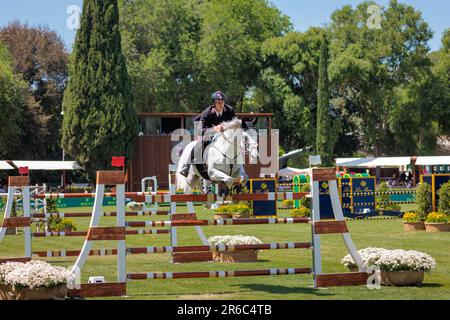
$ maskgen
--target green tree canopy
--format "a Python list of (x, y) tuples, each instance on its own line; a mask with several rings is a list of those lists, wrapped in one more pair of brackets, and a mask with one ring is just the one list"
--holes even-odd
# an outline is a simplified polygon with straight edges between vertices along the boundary
[(132, 95), (125, 60), (122, 54), (121, 39), (119, 28), (119, 13), (117, 0), (107, 0), (103, 1), (85, 0), (83, 4), (83, 12), (81, 22), (81, 27), (78, 31), (74, 47), (70, 72), (70, 78), (64, 96), (64, 114), (62, 144), (66, 151), (77, 159), (85, 168), (88, 174), (92, 177), (96, 170), (109, 168), (111, 164), (111, 156), (130, 156), (132, 148), (132, 143), (138, 131), (137, 116), (132, 104)]
[(20, 145), (20, 140), (22, 136), (22, 132), (21, 128), (23, 123), (22, 120), (27, 91), (27, 84), (19, 78), (13, 71), (13, 61), (5, 45), (0, 40), (0, 105), (1, 109), (0, 116), (0, 123), (2, 124), (0, 127), (0, 158), (5, 159), (10, 159), (17, 154), (17, 146)]
[(322, 164), (325, 166), (333, 166), (334, 145), (337, 139), (333, 131), (330, 104), (330, 98), (328, 72), (329, 55), (328, 48), (328, 41), (325, 36), (321, 44), (320, 53), (319, 75), (318, 92), (317, 122), (316, 131), (316, 154), (322, 156)]
[(225, 92), (229, 98), (228, 102), (240, 109), (246, 92), (255, 84), (262, 64), (261, 45), (266, 39), (282, 35), (291, 28), (289, 19), (265, 0), (214, 0), (208, 1), (186, 0), (161, 1), (156, 0), (120, 0), (122, 22), (121, 26), (124, 42), (124, 50), (134, 87), (136, 107), (142, 111), (200, 111), (209, 103), (210, 93), (219, 89)]
[(366, 23), (369, 19), (368, 6), (374, 2), (364, 2), (354, 9), (350, 6), (346, 6), (332, 14), (329, 30), (333, 39), (330, 46), (331, 56), (331, 62), (329, 70), (331, 80), (335, 83), (339, 96), (355, 105), (355, 119), (358, 123), (360, 134), (364, 147), (378, 156), (398, 151), (392, 144), (394, 136), (401, 136), (403, 141), (409, 138), (401, 131), (393, 131), (397, 127), (389, 124), (396, 121), (392, 117), (398, 105), (395, 94), (395, 89), (400, 86), (406, 86), (423, 77), (423, 72), (430, 64), (428, 53), (429, 49), (427, 43), (431, 39), (432, 33), (427, 23), (423, 19), (420, 12), (416, 10), (411, 6), (399, 3), (395, 0), (391, 0), (390, 4), (381, 11), (381, 29), (370, 28)]
[(33, 160), (52, 160), (61, 158), (60, 140), (61, 136), (61, 117), (63, 93), (68, 75), (67, 65), (68, 61), (68, 54), (63, 42), (57, 33), (45, 27), (34, 27), (14, 21), (0, 29), (0, 40), (4, 42), (11, 54), (13, 68), (15, 73), (20, 75), (23, 80), (27, 82), (29, 87), (25, 113), (23, 114), (22, 139), (17, 150), (16, 157)]

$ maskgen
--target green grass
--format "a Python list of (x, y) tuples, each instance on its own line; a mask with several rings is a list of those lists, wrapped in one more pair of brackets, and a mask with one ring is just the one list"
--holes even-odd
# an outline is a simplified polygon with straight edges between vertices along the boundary
[[(450, 233), (403, 232), (402, 220), (391, 219), (371, 221), (349, 221), (348, 225), (356, 246), (360, 249), (368, 247), (398, 248), (419, 250), (431, 255), (437, 261), (437, 268), (426, 276), (422, 287), (383, 287), (378, 290), (369, 290), (365, 286), (353, 287), (337, 287), (320, 290), (312, 289), (312, 275), (303, 275), (205, 279), (164, 280), (131, 281), (127, 284), (129, 297), (119, 299), (222, 299), (226, 300), (241, 299), (283, 300), (352, 299), (399, 299), (403, 300), (422, 299), (450, 299)], [(135, 255), (127, 257), (127, 272), (232, 270), (301, 267), (311, 267), (311, 250), (299, 249), (297, 250), (267, 250), (260, 253), (258, 262), (254, 263), (228, 264), (210, 263), (169, 264), (169, 254)], [(232, 234), (244, 234), (258, 237), (266, 243), (273, 242), (309, 242), (311, 234), (310, 225), (291, 225), (227, 226), (206, 227), (202, 228), (207, 236)], [(347, 253), (340, 236), (331, 235), (322, 237), (322, 248), (324, 272), (346, 272), (340, 261)], [(91, 276), (105, 276), (108, 281), (115, 281), (116, 257), (90, 257), (82, 273), (83, 283)], [(33, 251), (70, 249), (75, 250), (80, 249), (84, 240), (82, 236), (81, 237), (33, 238)], [(7, 236), (0, 245), (0, 257), (20, 257), (23, 253), (23, 239), (21, 235)], [(169, 235), (141, 235), (127, 237), (127, 247), (169, 245)], [(201, 244), (193, 227), (178, 228), (179, 245), (188, 245)], [(70, 266), (76, 258), (47, 258), (46, 261), (56, 265)], [(73, 218), (79, 230), (87, 230), (89, 218)], [(199, 218), (212, 218), (211, 212), (196, 205)], [(114, 248), (115, 242), (97, 242), (95, 248)], [(114, 225), (115, 218), (100, 218), (104, 226)], [(153, 217), (128, 217), (127, 221), (151, 220)], [(288, 211), (280, 210), (280, 217), (288, 217)], [(179, 212), (185, 212), (185, 207), (179, 207)], [(165, 217), (158, 216), (154, 220), (161, 220)]]

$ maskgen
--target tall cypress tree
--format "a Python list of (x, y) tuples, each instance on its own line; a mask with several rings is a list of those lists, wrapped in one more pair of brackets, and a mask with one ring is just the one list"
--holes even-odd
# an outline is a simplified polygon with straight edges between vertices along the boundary
[(328, 75), (328, 61), (329, 57), (328, 50), (328, 45), (326, 37), (324, 36), (321, 46), (320, 51), (319, 76), (318, 91), (317, 119), (316, 142), (316, 154), (321, 155), (322, 165), (327, 166), (333, 166), (333, 153), (335, 138), (333, 135), (331, 126), (330, 103), (330, 99)]
[(70, 77), (64, 96), (63, 106), (64, 114), (62, 133), (62, 145), (65, 151), (76, 159), (84, 166), (89, 177), (93, 177), (96, 170), (109, 168), (111, 156), (130, 156), (132, 151), (132, 142), (138, 131), (138, 124), (137, 115), (133, 107), (130, 82), (121, 46), (121, 36), (119, 30), (119, 13), (117, 0), (85, 0), (83, 4), (83, 11), (80, 25), (71, 58)]

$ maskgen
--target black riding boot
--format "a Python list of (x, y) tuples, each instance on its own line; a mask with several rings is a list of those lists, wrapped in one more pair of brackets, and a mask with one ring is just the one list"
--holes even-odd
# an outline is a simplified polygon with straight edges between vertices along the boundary
[(190, 169), (191, 163), (190, 163), (194, 158), (195, 149), (194, 147), (191, 151), (190, 162), (185, 163), (181, 169), (179, 173), (185, 177), (188, 177)]
[(188, 177), (190, 169), (190, 163), (187, 163), (181, 168), (180, 173), (180, 174), (184, 176), (184, 177)]

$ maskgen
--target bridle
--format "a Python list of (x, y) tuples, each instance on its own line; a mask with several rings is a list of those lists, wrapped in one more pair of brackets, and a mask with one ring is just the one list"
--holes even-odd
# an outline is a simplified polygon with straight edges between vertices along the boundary
[[(240, 151), (232, 158), (230, 158), (214, 145), (213, 146), (214, 148), (227, 159), (230, 160), (236, 160), (239, 155), (241, 155), (241, 150), (240, 145), (237, 149)], [(231, 141), (227, 138), (223, 132), (219, 132), (219, 133), (223, 138), (224, 140), (230, 144), (231, 144), (235, 149), (237, 144)]]
[[(223, 132), (219, 132), (218, 134), (220, 134), (224, 140), (235, 148), (239, 150), (239, 152), (232, 158), (229, 157), (225, 154), (219, 149), (215, 146), (213, 146), (219, 153), (223, 155), (226, 159), (231, 160), (235, 160), (240, 154), (241, 156), (241, 147), (236, 145), (238, 144), (234, 142), (230, 140), (229, 140)], [(243, 134), (244, 144), (244, 150), (245, 154), (250, 154), (252, 148), (258, 147), (258, 143), (250, 143), (248, 142), (249, 138), (248, 133), (246, 138)]]

